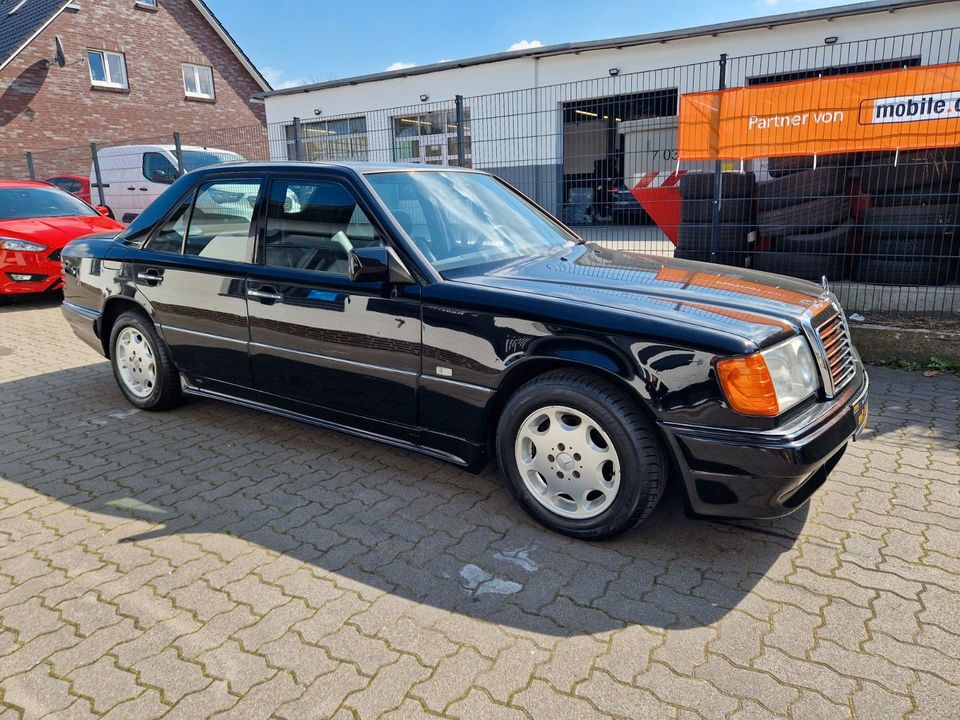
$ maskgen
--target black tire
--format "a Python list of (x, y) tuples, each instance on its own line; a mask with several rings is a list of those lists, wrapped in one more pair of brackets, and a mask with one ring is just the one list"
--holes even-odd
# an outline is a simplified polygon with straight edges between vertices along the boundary
[[(720, 209), (720, 222), (734, 224), (745, 225), (754, 223), (754, 202), (752, 198), (729, 198), (721, 200)], [(693, 199), (681, 201), (680, 216), (682, 223), (711, 223), (713, 215), (713, 199)]]
[(940, 183), (949, 183), (960, 178), (960, 153), (958, 148), (949, 148), (901, 152), (898, 157), (893, 153), (878, 153), (867, 158), (862, 166), (851, 173), (859, 177), (861, 190), (870, 194), (887, 194), (914, 188), (919, 188)]
[(941, 238), (945, 235), (953, 235), (960, 232), (960, 205), (910, 205), (900, 206), (871, 207), (863, 211), (859, 218), (863, 229), (862, 234), (865, 241), (886, 240), (901, 238)]
[[(767, 172), (773, 178), (785, 177), (790, 175), (814, 168), (814, 156), (789, 156), (787, 157), (776, 157), (768, 159)], [(840, 153), (829, 155), (817, 156), (817, 167), (832, 167), (847, 168), (860, 164), (861, 154), (857, 153)]]
[(854, 259), (852, 279), (858, 282), (885, 285), (943, 285), (957, 281), (957, 269), (958, 257), (946, 257), (915, 259), (897, 259), (881, 256), (861, 256)]
[(825, 197), (846, 194), (849, 184), (846, 172), (842, 169), (833, 167), (825, 167), (799, 172), (781, 178), (758, 183), (757, 190), (757, 204), (759, 209), (765, 211), (774, 210)]
[(840, 225), (825, 232), (782, 236), (771, 240), (771, 250), (775, 252), (824, 255), (847, 253), (850, 243), (855, 237), (856, 224), (849, 219)]
[[(679, 186), (682, 200), (697, 200), (714, 199), (716, 173), (698, 172), (688, 172), (681, 176)], [(754, 197), (756, 184), (754, 172), (723, 172), (721, 176), (721, 197), (726, 198), (750, 198)]]
[(824, 198), (803, 203), (789, 207), (766, 211), (758, 213), (757, 222), (761, 237), (771, 239), (788, 235), (823, 231), (834, 227), (850, 216), (850, 198), (841, 196)]
[(756, 252), (753, 257), (753, 269), (788, 276), (799, 278), (819, 283), (824, 275), (831, 281), (845, 279), (847, 264), (845, 255), (823, 255), (777, 252)]
[(960, 181), (948, 178), (942, 181), (902, 190), (871, 195), (871, 206), (876, 207), (882, 207), (926, 205), (955, 205), (960, 204)]
[(712, 224), (683, 224), (679, 227), (677, 248), (674, 256), (678, 258), (742, 267), (744, 263), (748, 247), (747, 235), (751, 228), (747, 226), (720, 225), (717, 241), (715, 258), (711, 256), (712, 244)]
[[(579, 370), (560, 370), (537, 377), (519, 388), (508, 400), (498, 423), (496, 445), (498, 461), (515, 498), (532, 517), (550, 529), (576, 538), (597, 540), (612, 537), (630, 529), (650, 514), (662, 496), (667, 479), (667, 463), (654, 429), (636, 401), (606, 381)], [(515, 458), (515, 440), (524, 420), (538, 409), (551, 405), (563, 405), (584, 413), (595, 420), (612, 442), (621, 463), (620, 487), (611, 505), (595, 517), (583, 519), (569, 518), (552, 511), (539, 502), (525, 484)]]
[[(110, 359), (116, 381), (129, 402), (140, 409), (151, 411), (161, 411), (176, 406), (182, 399), (179, 373), (172, 360), (168, 347), (158, 334), (152, 322), (144, 313), (134, 310), (129, 310), (120, 314), (115, 320), (110, 336)], [(128, 328), (133, 328), (149, 346), (156, 368), (156, 379), (150, 393), (143, 397), (134, 394), (123, 381), (118, 363), (117, 342), (122, 332)]]

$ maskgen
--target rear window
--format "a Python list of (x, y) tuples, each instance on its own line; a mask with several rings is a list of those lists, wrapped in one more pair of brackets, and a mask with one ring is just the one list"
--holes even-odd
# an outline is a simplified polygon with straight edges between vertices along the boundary
[(9, 220), (33, 218), (92, 216), (98, 215), (92, 208), (77, 198), (61, 190), (52, 188), (19, 187), (17, 188), (0, 188), (0, 220)]

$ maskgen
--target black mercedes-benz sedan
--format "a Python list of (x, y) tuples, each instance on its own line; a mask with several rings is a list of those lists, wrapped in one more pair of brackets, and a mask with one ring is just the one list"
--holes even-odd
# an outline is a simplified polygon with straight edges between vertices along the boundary
[(454, 168), (367, 164), (247, 163), (207, 168), (182, 176), (120, 235), (76, 240), (62, 252), (66, 317), (79, 337), (110, 359), (118, 385), (131, 404), (146, 410), (168, 410), (185, 395), (219, 399), (423, 452), (476, 470), (495, 457), (517, 499), (534, 518), (557, 531), (581, 538), (605, 538), (630, 528), (653, 511), (670, 477), (681, 482), (693, 514), (770, 519), (799, 508), (824, 481), (866, 419), (867, 375), (851, 342), (844, 314), (833, 296), (816, 284), (747, 270), (617, 251), (584, 241), (538, 206), (491, 174)]

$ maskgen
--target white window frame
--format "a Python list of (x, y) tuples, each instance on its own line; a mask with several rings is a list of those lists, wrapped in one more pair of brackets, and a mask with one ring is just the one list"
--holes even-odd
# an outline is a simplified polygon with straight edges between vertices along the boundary
[[(216, 92), (212, 68), (211, 66), (200, 65), (191, 63), (182, 63), (182, 77), (185, 96), (191, 98), (211, 100), (216, 100)], [(205, 70), (209, 75), (210, 86), (211, 90), (210, 94), (201, 93), (200, 72)], [(187, 72), (192, 72), (195, 85), (197, 92), (190, 92), (187, 88)]]
[[(88, 59), (90, 54), (97, 54), (101, 56), (103, 66), (106, 80), (98, 80), (93, 77), (92, 70), (92, 64), (89, 68), (89, 73), (92, 85), (99, 87), (103, 87), (121, 89), (128, 89), (129, 85), (128, 80), (128, 76), (124, 53), (92, 48), (87, 50)], [(114, 79), (111, 74), (110, 65), (107, 59), (111, 56), (119, 57), (122, 76), (119, 80)]]

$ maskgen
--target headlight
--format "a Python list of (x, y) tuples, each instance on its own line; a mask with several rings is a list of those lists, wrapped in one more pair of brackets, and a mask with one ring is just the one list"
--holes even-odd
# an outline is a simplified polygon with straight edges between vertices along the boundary
[(814, 358), (804, 337), (797, 336), (789, 340), (750, 356), (723, 359), (715, 363), (720, 384), (732, 409), (745, 415), (772, 417), (787, 411), (814, 393), (820, 385)]
[(48, 249), (44, 245), (37, 243), (22, 240), (12, 239), (0, 239), (0, 248), (7, 251), (36, 252), (42, 252)]

